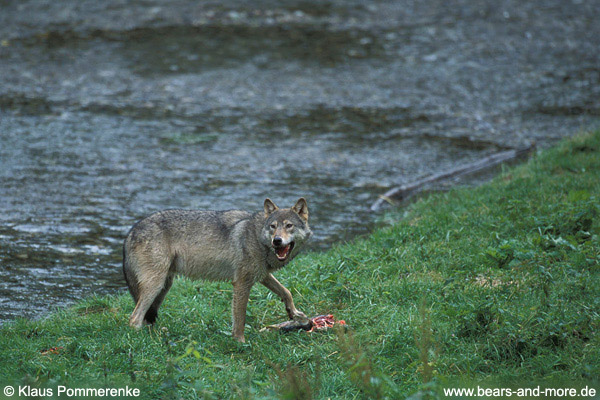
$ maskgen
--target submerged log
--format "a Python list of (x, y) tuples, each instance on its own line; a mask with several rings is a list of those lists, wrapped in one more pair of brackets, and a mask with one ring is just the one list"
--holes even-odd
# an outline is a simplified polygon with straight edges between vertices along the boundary
[(393, 204), (397, 201), (403, 200), (429, 184), (441, 181), (446, 179), (458, 177), (477, 172), (523, 156), (529, 153), (535, 148), (535, 144), (530, 144), (520, 148), (499, 152), (470, 163), (464, 164), (450, 170), (430, 175), (421, 179), (399, 186), (392, 188), (382, 195), (380, 195), (378, 200), (371, 205), (371, 211), (378, 211), (385, 203)]

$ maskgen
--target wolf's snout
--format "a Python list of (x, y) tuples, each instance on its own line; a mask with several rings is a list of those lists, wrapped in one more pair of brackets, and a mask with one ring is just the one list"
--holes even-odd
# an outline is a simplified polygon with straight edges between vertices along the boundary
[(277, 236), (275, 236), (272, 241), (273, 245), (276, 246), (281, 246), (283, 243), (283, 239), (281, 237)]

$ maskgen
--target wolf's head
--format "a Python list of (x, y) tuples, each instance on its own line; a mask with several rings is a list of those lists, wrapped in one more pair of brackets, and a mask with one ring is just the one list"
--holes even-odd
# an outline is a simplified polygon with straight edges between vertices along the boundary
[(309, 214), (306, 199), (300, 198), (293, 207), (286, 209), (279, 209), (271, 200), (267, 198), (264, 203), (264, 207), (265, 223), (261, 235), (261, 242), (266, 246), (270, 248), (278, 262), (283, 265), (295, 257), (301, 247), (309, 238), (312, 234), (308, 224), (308, 218)]

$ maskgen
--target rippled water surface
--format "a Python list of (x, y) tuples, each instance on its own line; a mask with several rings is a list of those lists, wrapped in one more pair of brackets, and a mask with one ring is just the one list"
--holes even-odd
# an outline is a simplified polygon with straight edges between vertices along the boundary
[(283, 206), (289, 206), (301, 195), (308, 198), (315, 238), (312, 246), (319, 249), (369, 231), (377, 217), (367, 210), (374, 200), (391, 187), (506, 149), (534, 142), (541, 148), (582, 129), (598, 126), (600, 108), (600, 4), (589, 1), (373, 1), (226, 1), (222, 2), (168, 1), (21, 1), (2, 1), (0, 10), (0, 322), (19, 316), (37, 316), (91, 293), (114, 293), (125, 289), (120, 269), (122, 241), (131, 224), (143, 216), (163, 208), (258, 209), (267, 195)]

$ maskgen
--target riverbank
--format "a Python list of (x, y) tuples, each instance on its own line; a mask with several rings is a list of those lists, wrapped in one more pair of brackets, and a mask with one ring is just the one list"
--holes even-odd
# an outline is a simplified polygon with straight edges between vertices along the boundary
[(54, 307), (69, 305), (91, 293), (113, 294), (123, 290), (120, 243), (131, 225), (146, 215), (166, 208), (259, 210), (266, 196), (288, 207), (300, 196), (307, 197), (316, 228), (311, 250), (320, 251), (369, 233), (377, 217), (367, 207), (390, 188), (532, 143), (544, 149), (584, 127), (597, 126), (600, 120), (599, 2), (552, 0), (529, 2), (510, 0), (399, 2), (395, 0), (248, 1), (146, 0), (139, 2), (116, 0), (63, 0), (58, 2), (3, 0), (0, 15), (0, 265), (0, 326), (18, 316), (41, 318)]
[(284, 315), (282, 303), (260, 286), (253, 289), (248, 310), (247, 344), (237, 344), (229, 337), (231, 285), (177, 280), (165, 302), (155, 328), (135, 332), (126, 325), (134, 304), (128, 294), (88, 298), (68, 309), (59, 310), (42, 321), (19, 320), (0, 328), (0, 374), (4, 385), (40, 387), (138, 387), (143, 398), (270, 398), (397, 398), (417, 392), (484, 382), (490, 387), (556, 385), (600, 387), (596, 380), (600, 373), (600, 267), (600, 225), (598, 221), (600, 190), (600, 132), (576, 137), (538, 155), (524, 165), (506, 170), (490, 183), (474, 189), (459, 189), (423, 198), (403, 212), (389, 213), (385, 218), (394, 224), (365, 238), (322, 252), (301, 256), (277, 276), (293, 292), (297, 306), (307, 314), (331, 313), (348, 323), (348, 331), (283, 334), (259, 331), (263, 326), (281, 321)]

